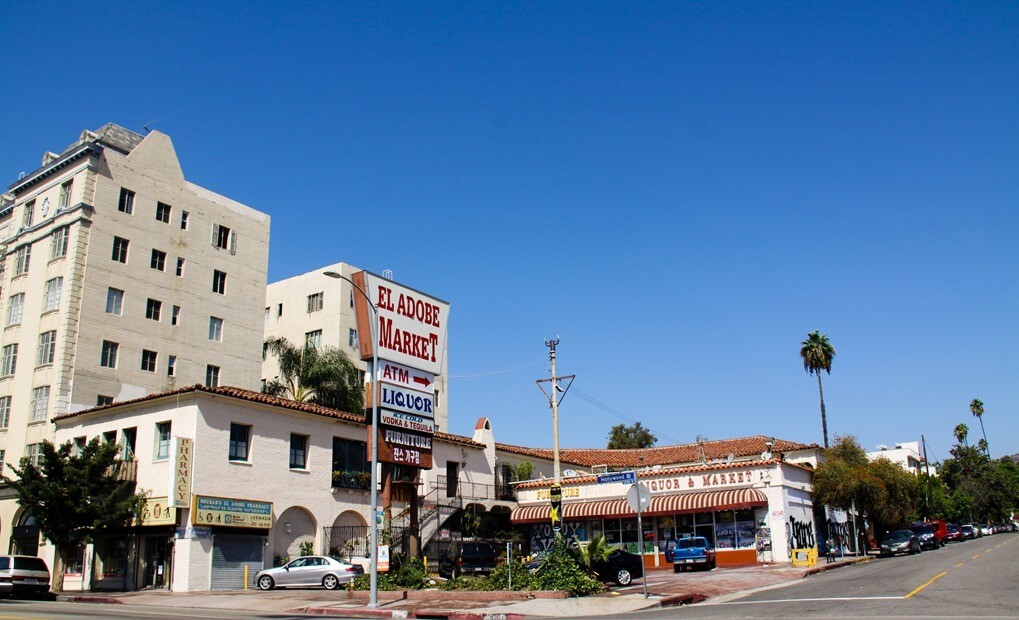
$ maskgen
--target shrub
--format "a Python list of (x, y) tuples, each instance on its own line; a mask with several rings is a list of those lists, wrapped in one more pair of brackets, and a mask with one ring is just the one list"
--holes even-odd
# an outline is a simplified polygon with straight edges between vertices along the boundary
[(562, 536), (556, 536), (543, 564), (535, 572), (532, 589), (549, 590), (561, 590), (569, 592), (572, 596), (583, 596), (594, 593), (600, 592), (604, 589), (601, 582), (587, 574), (568, 551), (566, 543)]
[[(430, 585), (430, 581), (425, 573), (423, 561), (418, 557), (401, 562), (399, 567), (389, 572), (378, 574), (378, 590), (383, 591), (392, 591), (409, 589), (416, 590)], [(370, 575), (366, 573), (355, 578), (353, 585), (353, 590), (370, 590)]]
[(487, 578), (488, 584), (492, 590), (529, 590), (533, 589), (534, 575), (522, 561), (515, 561), (511, 563), (505, 563), (499, 564)]

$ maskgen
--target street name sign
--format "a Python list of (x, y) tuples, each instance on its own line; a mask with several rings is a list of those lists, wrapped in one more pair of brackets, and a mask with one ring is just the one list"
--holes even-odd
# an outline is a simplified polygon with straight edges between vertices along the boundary
[(625, 472), (616, 472), (598, 475), (597, 480), (598, 484), (620, 483), (627, 484), (634, 484), (636, 481), (636, 477), (635, 472), (631, 471)]

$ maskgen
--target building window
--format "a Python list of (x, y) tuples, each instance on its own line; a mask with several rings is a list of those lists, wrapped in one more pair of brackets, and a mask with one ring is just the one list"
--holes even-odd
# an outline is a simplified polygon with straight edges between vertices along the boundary
[(111, 368), (117, 368), (117, 359), (119, 351), (119, 343), (104, 340), (102, 344), (101, 365), (102, 367)]
[(270, 308), (266, 307), (264, 311), (264, 324), (267, 325), (269, 324), (270, 314)]
[(55, 355), (56, 335), (56, 331), (52, 330), (39, 334), (39, 340), (37, 362), (39, 366), (53, 363)]
[(218, 270), (214, 270), (213, 284), (212, 289), (214, 293), (225, 294), (226, 281), (227, 277), (226, 273)]
[(47, 419), (48, 405), (48, 401), (50, 393), (50, 386), (42, 386), (33, 389), (33, 398), (31, 406), (31, 415), (30, 422), (43, 421)]
[(307, 296), (307, 312), (310, 313), (322, 310), (323, 309), (324, 295), (323, 291)]
[(172, 307), (171, 318), (171, 325), (175, 326), (178, 325), (179, 321), (180, 312), (181, 308), (175, 305)]
[(132, 191), (122, 187), (118, 205), (118, 210), (129, 215), (133, 213), (133, 204), (135, 196), (135, 192)]
[(159, 321), (161, 314), (161, 301), (149, 298), (147, 299), (146, 312), (146, 318), (152, 320)]
[(209, 328), (209, 339), (215, 341), (220, 342), (222, 341), (223, 319), (216, 317), (210, 317)]
[(7, 323), (8, 326), (22, 323), (24, 302), (25, 293), (19, 293), (11, 296), (9, 300)]
[(307, 461), (308, 435), (290, 434), (290, 454), (289, 467), (292, 469), (306, 469)]
[(44, 312), (48, 312), (56, 310), (59, 308), (62, 289), (62, 277), (57, 277), (46, 282), (45, 288), (44, 307)]
[(277, 306), (277, 314), (276, 312), (277, 319), (281, 318), (283, 313), (283, 303), (279, 303)]
[(69, 227), (65, 226), (53, 230), (51, 234), (51, 253), (50, 258), (53, 259), (66, 256), (68, 247)]
[(164, 271), (165, 267), (166, 253), (157, 249), (153, 249), (152, 251), (150, 264), (151, 268), (160, 271)]
[(97, 395), (96, 406), (109, 406), (113, 404), (114, 400), (113, 396), (103, 395)]
[(231, 423), (230, 427), (229, 456), (229, 461), (242, 461), (247, 462), (249, 459), (249, 440), (251, 427), (246, 425)]
[(357, 333), (356, 329), (350, 328), (348, 332), (348, 346), (352, 347), (356, 347), (358, 342)]
[(189, 212), (185, 211), (181, 212), (180, 228), (183, 230), (189, 229), (188, 228)]
[(178, 277), (182, 277), (184, 272), (185, 260), (182, 256), (177, 258), (176, 275)]
[(15, 374), (18, 352), (18, 344), (10, 344), (3, 347), (2, 358), (0, 358), (0, 376), (10, 376)]
[(156, 424), (156, 459), (168, 459), (170, 453), (171, 431), (171, 422), (162, 422)]
[(22, 225), (24, 228), (28, 228), (32, 226), (34, 221), (35, 204), (37, 203), (33, 200), (24, 204), (23, 220)]
[(367, 456), (366, 443), (354, 441), (337, 437), (333, 437), (332, 468), (333, 475), (332, 486), (337, 487), (361, 489), (369, 489), (371, 476)]
[(307, 332), (305, 335), (306, 339), (305, 342), (305, 346), (313, 346), (316, 348), (320, 348), (322, 339), (322, 330), (314, 330), (316, 331)]
[(35, 443), (26, 445), (25, 458), (36, 467), (40, 467), (42, 462), (41, 443)]
[(157, 202), (156, 217), (157, 220), (164, 223), (169, 223), (170, 219), (171, 210), (171, 206), (161, 202)]
[(350, 308), (354, 308), (355, 301), (354, 300), (354, 292), (352, 288), (350, 293), (349, 300), (349, 306)]
[(0, 398), (0, 429), (7, 429), (9, 424), (10, 411), (12, 396), (4, 396)]
[(223, 249), (228, 249), (233, 250), (234, 243), (230, 228), (217, 224), (213, 224), (212, 231), (212, 244), (217, 247)]
[(172, 355), (168, 356), (167, 372), (167, 376), (171, 377), (175, 376), (176, 356)]
[(141, 365), (141, 370), (149, 372), (155, 372), (157, 363), (157, 352), (146, 350), (142, 350)]
[(29, 267), (31, 256), (31, 244), (26, 244), (16, 249), (15, 254), (15, 276), (27, 273)]
[(122, 307), (124, 294), (123, 290), (116, 289), (111, 287), (108, 291), (106, 308), (106, 312), (111, 314), (120, 315), (122, 314)]
[(113, 245), (112, 260), (123, 263), (127, 263), (129, 240), (115, 236)]
[(73, 179), (62, 184), (59, 199), (59, 209), (66, 209), (70, 207), (73, 184)]
[(122, 456), (123, 460), (128, 461), (134, 460), (137, 440), (137, 427), (129, 427), (131, 428), (126, 428), (122, 431), (123, 451)]
[(220, 379), (220, 367), (212, 365), (207, 365), (205, 386), (210, 387), (218, 387)]

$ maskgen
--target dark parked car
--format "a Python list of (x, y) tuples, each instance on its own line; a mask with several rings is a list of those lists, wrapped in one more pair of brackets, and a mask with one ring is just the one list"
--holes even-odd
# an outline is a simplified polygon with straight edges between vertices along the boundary
[(496, 567), (498, 557), (494, 546), (487, 542), (467, 541), (454, 543), (440, 554), (439, 561), (439, 576), (449, 578), (455, 578), (468, 574), (488, 574)]
[(910, 529), (918, 538), (921, 548), (934, 550), (940, 547), (934, 529), (929, 525), (924, 524), (911, 526)]
[(919, 539), (912, 530), (906, 529), (889, 532), (882, 539), (880, 543), (880, 555), (883, 557), (892, 556), (901, 553), (905, 553), (914, 554), (922, 551)]
[(978, 536), (977, 532), (973, 525), (969, 524), (965, 524), (960, 526), (961, 540), (968, 540), (977, 538)]
[(947, 529), (946, 542), (958, 542), (962, 540), (961, 527), (957, 524), (950, 523), (946, 525)]
[(606, 561), (593, 563), (592, 570), (604, 581), (612, 581), (621, 586), (629, 585), (635, 579), (644, 577), (644, 569), (642, 557), (616, 548), (608, 556)]

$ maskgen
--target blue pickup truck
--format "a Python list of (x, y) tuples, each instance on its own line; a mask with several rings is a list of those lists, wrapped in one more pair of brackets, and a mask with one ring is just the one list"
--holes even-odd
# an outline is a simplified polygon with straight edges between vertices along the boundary
[(676, 573), (687, 568), (694, 568), (699, 567), (709, 571), (716, 567), (716, 555), (712, 544), (704, 537), (689, 537), (674, 541), (669, 541), (666, 547), (665, 554), (667, 562), (672, 562)]

